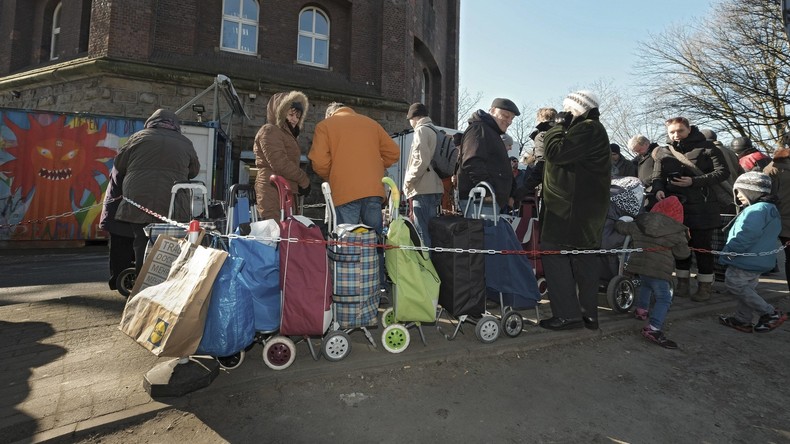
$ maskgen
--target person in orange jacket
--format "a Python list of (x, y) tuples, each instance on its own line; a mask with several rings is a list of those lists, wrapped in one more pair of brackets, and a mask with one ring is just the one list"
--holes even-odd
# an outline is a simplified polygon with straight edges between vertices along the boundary
[(400, 149), (383, 127), (373, 119), (357, 113), (350, 107), (335, 102), (328, 106), (325, 119), (316, 126), (313, 141), (308, 157), (316, 174), (329, 182), (337, 213), (337, 223), (362, 223), (374, 228), (377, 233), (381, 235), (383, 228), (382, 205), (385, 194), (384, 187), (381, 181), (386, 169), (398, 161), (400, 157)]

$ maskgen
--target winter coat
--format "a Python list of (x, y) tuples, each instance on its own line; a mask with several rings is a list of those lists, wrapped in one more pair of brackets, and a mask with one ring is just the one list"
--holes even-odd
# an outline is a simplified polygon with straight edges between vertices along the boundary
[(443, 184), (437, 173), (429, 167), (436, 148), (438, 134), (432, 127), (432, 120), (427, 116), (419, 119), (415, 126), (407, 167), (404, 177), (403, 189), (407, 198), (411, 198), (417, 195), (428, 194), (440, 194), (444, 192)]
[[(145, 123), (145, 128), (132, 135), (120, 150), (114, 161), (114, 166), (124, 178), (122, 185), (124, 195), (140, 205), (161, 215), (167, 216), (170, 204), (172, 188), (175, 182), (182, 182), (196, 177), (200, 170), (200, 162), (191, 141), (181, 134), (177, 116), (171, 111), (160, 109), (153, 113)], [(119, 205), (116, 215), (117, 220), (141, 224), (163, 222), (154, 216), (146, 213), (124, 200)], [(186, 222), (191, 218), (188, 199), (178, 196), (174, 217)]]
[(611, 154), (607, 132), (599, 120), (599, 110), (595, 108), (574, 119), (567, 130), (560, 124), (547, 131), (544, 139), (545, 147), (545, 157), (543, 190), (544, 204), (542, 209), (541, 222), (543, 240), (568, 247), (590, 249), (600, 247), (604, 225), (609, 206), (609, 200), (611, 164)]
[(299, 187), (306, 188), (311, 183), (305, 171), (300, 168), (300, 161), (301, 151), (296, 138), (286, 119), (289, 110), (294, 102), (300, 103), (303, 111), (301, 117), (296, 126), (301, 129), (305, 120), (308, 108), (308, 99), (302, 92), (296, 91), (274, 94), (270, 99), (267, 106), (267, 123), (260, 128), (255, 138), (254, 145), (255, 162), (258, 172), (255, 181), (255, 187), (258, 211), (262, 219), (279, 219), (281, 206), (277, 188), (270, 183), (270, 177), (273, 173), (287, 179), (292, 193), (297, 193)]
[[(742, 212), (736, 217), (731, 226), (727, 238), (727, 242), (721, 252), (756, 253), (771, 251), (777, 248), (778, 244), (777, 240), (782, 228), (782, 224), (778, 209), (774, 203), (775, 198), (768, 197), (744, 208)], [(749, 271), (761, 273), (771, 270), (776, 264), (776, 255), (750, 256), (729, 256), (722, 254), (719, 258), (719, 263)]]
[[(673, 195), (677, 196), (683, 205), (684, 211), (684, 224), (691, 229), (711, 229), (720, 227), (720, 205), (711, 187), (727, 179), (729, 174), (723, 154), (712, 142), (706, 140), (705, 136), (695, 126), (691, 126), (691, 130), (688, 136), (683, 140), (670, 143), (678, 152), (685, 155), (703, 174), (698, 176), (676, 158), (666, 146), (656, 147), (654, 177), (652, 188), (654, 192), (663, 191), (666, 196)], [(692, 178), (692, 185), (688, 187), (679, 187), (671, 185), (667, 179), (667, 173), (676, 172)]]
[(745, 172), (755, 171), (756, 172), (762, 172), (765, 167), (771, 162), (771, 158), (765, 154), (759, 151), (755, 151), (739, 158), (738, 162)]
[(725, 146), (719, 141), (713, 141), (714, 145), (720, 150), (723, 155), (729, 171), (729, 175), (726, 180), (730, 186), (733, 184), (740, 174), (744, 173), (744, 169), (740, 166), (737, 154), (733, 151)]
[(319, 123), (316, 127), (313, 141), (309, 156), (314, 172), (329, 182), (334, 203), (338, 206), (363, 198), (377, 196), (383, 199), (385, 195), (384, 187), (381, 181), (386, 169), (399, 160), (400, 151), (397, 145), (380, 124), (369, 117), (355, 113), (350, 107), (341, 107), (332, 116)]
[(123, 193), (122, 189), (123, 177), (114, 166), (110, 171), (110, 175), (104, 198), (104, 202), (99, 221), (99, 227), (104, 230), (114, 235), (125, 237), (134, 237), (133, 226), (126, 222), (122, 222), (115, 219), (118, 207), (122, 199)]
[(655, 249), (655, 251), (636, 252), (631, 254), (626, 265), (626, 270), (632, 273), (664, 280), (670, 280), (675, 269), (675, 259), (687, 259), (691, 254), (688, 244), (688, 229), (677, 221), (661, 213), (648, 212), (640, 214), (631, 222), (617, 221), (615, 227), (618, 232), (632, 237), (632, 246), (636, 248)]
[(636, 168), (631, 160), (626, 159), (624, 156), (620, 155), (618, 161), (612, 165), (612, 176), (623, 177), (632, 176), (637, 178), (637, 172)]
[(782, 222), (781, 237), (790, 238), (790, 149), (784, 148), (775, 150), (773, 161), (765, 168), (764, 173), (771, 177), (772, 185), (772, 194), (778, 197), (778, 206)]
[(533, 139), (534, 143), (533, 154), (535, 157), (535, 163), (533, 168), (529, 169), (527, 176), (524, 180), (523, 186), (526, 190), (518, 194), (519, 197), (528, 194), (533, 194), (535, 188), (542, 183), (544, 168), (544, 155), (545, 149), (544, 140), (546, 131), (554, 126), (554, 122), (542, 122), (537, 125), (535, 130), (528, 136)]
[(496, 201), (499, 208), (506, 206), (513, 190), (513, 177), (508, 152), (500, 136), (503, 133), (492, 116), (483, 110), (477, 110), (468, 120), (469, 124), (463, 135), (460, 151), (460, 167), (458, 173), (458, 187), (460, 199), (467, 199), (470, 191), (480, 182), (485, 181), (492, 186), (496, 197)]

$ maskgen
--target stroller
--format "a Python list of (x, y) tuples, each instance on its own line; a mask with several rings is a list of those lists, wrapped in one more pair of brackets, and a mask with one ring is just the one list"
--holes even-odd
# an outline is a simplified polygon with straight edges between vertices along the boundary
[[(618, 219), (623, 216), (635, 217), (642, 211), (645, 194), (644, 188), (639, 179), (632, 177), (621, 177), (612, 179), (610, 187), (610, 205), (603, 231), (602, 244), (602, 249), (628, 249), (631, 241), (630, 237), (619, 233), (615, 229), (615, 225)], [(614, 310), (621, 313), (626, 313), (633, 307), (640, 282), (638, 277), (629, 275), (624, 271), (629, 255), (628, 253), (618, 253), (617, 255), (605, 254), (600, 256), (601, 262), (601, 286), (606, 292), (608, 305)]]
[(427, 252), (399, 247), (423, 247), (422, 241), (413, 224), (407, 219), (398, 215), (400, 196), (397, 186), (391, 178), (386, 177), (381, 180), (390, 188), (390, 196), (388, 208), (389, 218), (389, 225), (386, 236), (386, 243), (389, 248), (385, 252), (385, 265), (392, 282), (393, 307), (387, 308), (382, 315), (382, 323), (384, 327), (381, 340), (384, 349), (392, 353), (399, 353), (405, 350), (410, 342), (409, 327), (416, 326), (423, 344), (426, 344), (420, 322), (436, 322), (440, 280)]

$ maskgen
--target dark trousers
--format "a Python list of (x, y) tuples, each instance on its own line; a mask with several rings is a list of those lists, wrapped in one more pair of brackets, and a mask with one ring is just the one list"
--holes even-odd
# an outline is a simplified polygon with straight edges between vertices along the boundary
[(785, 258), (785, 262), (784, 266), (786, 278), (789, 291), (790, 289), (790, 246), (786, 245), (790, 241), (790, 237), (779, 237), (780, 240), (784, 248)]
[(134, 238), (130, 237), (122, 236), (110, 233), (109, 250), (109, 259), (110, 277), (109, 284), (111, 289), (116, 289), (115, 285), (118, 276), (122, 271), (135, 265), (135, 261)]
[[(600, 276), (600, 257), (593, 254), (551, 254), (541, 256), (552, 313), (554, 317), (577, 320), (584, 316), (597, 319), (597, 298)], [(564, 248), (559, 245), (543, 241), (541, 245), (541, 250), (560, 250)]]
[(139, 275), (144, 262), (146, 249), (149, 239), (143, 229), (149, 223), (138, 224), (133, 222), (132, 225), (134, 234), (133, 249), (134, 249), (135, 265), (137, 275)]
[[(692, 229), (690, 231), (691, 237), (689, 241), (689, 247), (703, 249), (711, 251), (714, 229), (706, 229), (702, 230)], [(694, 251), (694, 255), (696, 259), (698, 274), (714, 274), (714, 259), (713, 254)], [(692, 261), (691, 255), (688, 259), (675, 261), (677, 270), (690, 270)]]

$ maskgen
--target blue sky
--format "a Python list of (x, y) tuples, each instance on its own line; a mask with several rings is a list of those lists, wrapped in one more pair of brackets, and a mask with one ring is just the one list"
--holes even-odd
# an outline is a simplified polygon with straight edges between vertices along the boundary
[(695, 17), (703, 17), (716, 0), (489, 0), (461, 0), (459, 94), (466, 88), (470, 94), (483, 93), (477, 108), (487, 109), (494, 97), (508, 97), (518, 105), (527, 104), (534, 109), (544, 106), (561, 107), (562, 98), (573, 89), (588, 89), (595, 80), (611, 81), (631, 92), (638, 72), (637, 43), (648, 39), (649, 33), (660, 33), (673, 24), (691, 23)]

